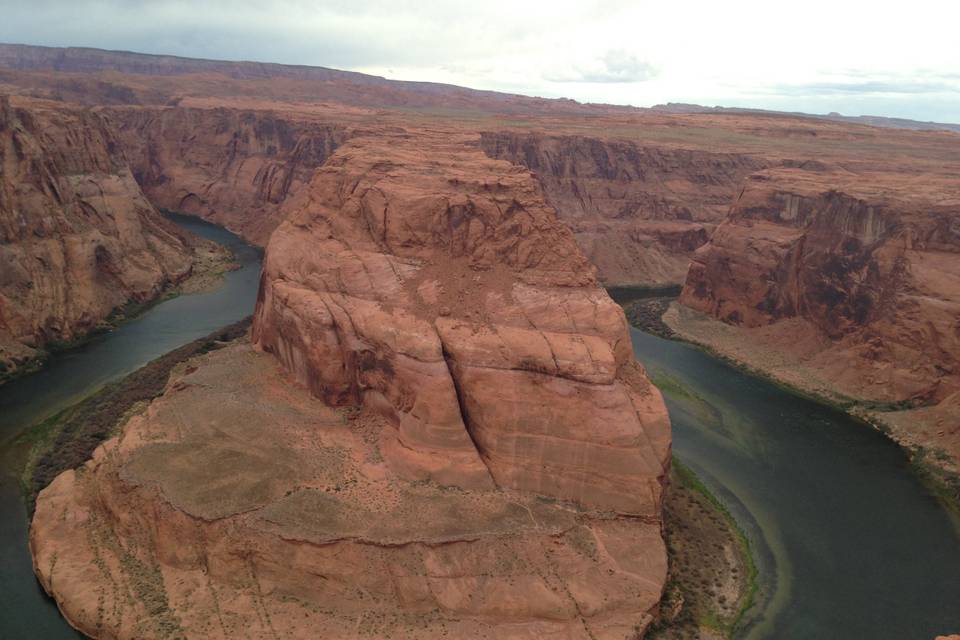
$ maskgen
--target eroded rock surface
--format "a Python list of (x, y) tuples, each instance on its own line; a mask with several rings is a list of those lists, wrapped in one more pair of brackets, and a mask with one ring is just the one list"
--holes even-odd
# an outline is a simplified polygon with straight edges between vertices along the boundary
[(127, 153), (136, 178), (151, 201), (158, 206), (198, 216), (231, 229), (253, 243), (264, 246), (281, 219), (280, 209), (287, 198), (311, 178), (313, 173), (349, 134), (346, 127), (327, 120), (265, 110), (218, 108), (114, 108), (101, 111), (116, 132)]
[[(907, 443), (946, 449), (956, 461), (960, 455), (960, 414), (957, 410), (960, 387), (960, 193), (946, 186), (919, 193), (895, 176), (781, 169), (756, 174), (747, 185), (728, 217), (694, 259), (680, 300), (683, 305), (741, 329), (734, 332), (716, 329), (678, 310), (671, 316), (677, 329), (800, 386), (833, 398), (859, 401), (866, 410), (882, 410), (884, 418)], [(901, 415), (890, 410), (915, 409)]]
[(193, 241), (164, 219), (144, 196), (118, 148), (116, 139), (102, 119), (90, 111), (17, 98), (0, 97), (0, 314), (0, 377), (40, 354), (48, 343), (70, 341), (92, 330), (115, 309), (131, 301), (142, 302), (153, 298), (165, 287), (187, 276), (191, 271)]
[(669, 423), (661, 397), (634, 360), (622, 311), (598, 285), (594, 273), (527, 170), (483, 155), (477, 137), (455, 133), (386, 130), (349, 139), (287, 204), (288, 214), (268, 246), (251, 347), (244, 343), (201, 357), (172, 378), (167, 391), (79, 470), (60, 475), (39, 497), (30, 536), (37, 574), (72, 623), (95, 637), (325, 637), (621, 639), (643, 633), (660, 598), (667, 570), (659, 513), (670, 451)]
[(500, 132), (486, 132), (481, 139), (486, 154), (520, 164), (536, 173), (550, 202), (562, 219), (574, 232), (578, 242), (607, 285), (680, 285), (684, 280), (692, 253), (706, 242), (715, 225), (722, 220), (746, 176), (769, 163), (748, 154), (722, 153), (665, 146), (645, 146), (626, 140)]
[(471, 468), (482, 483), (488, 471), (498, 485), (519, 488), (632, 514), (656, 517), (659, 512), (659, 488), (669, 449), (669, 431), (658, 393), (650, 386), (632, 357), (622, 312), (598, 285), (592, 268), (577, 249), (571, 233), (557, 222), (529, 171), (485, 157), (469, 134), (380, 135), (357, 138), (342, 147), (291, 204), (291, 214), (275, 233), (268, 250), (254, 329), (255, 343), (276, 354), (293, 374), (331, 404), (358, 403), (379, 406), (398, 423), (396, 457), (405, 460), (410, 474), (445, 481), (448, 464), (458, 476)]

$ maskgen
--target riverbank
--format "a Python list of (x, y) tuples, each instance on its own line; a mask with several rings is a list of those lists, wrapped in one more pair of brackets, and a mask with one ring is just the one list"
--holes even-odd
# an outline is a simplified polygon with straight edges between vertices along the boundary
[[(661, 622), (647, 637), (661, 639), (712, 638), (717, 640), (731, 638), (744, 613), (751, 605), (756, 588), (756, 571), (747, 539), (730, 514), (693, 473), (678, 460), (674, 460), (670, 485), (664, 499), (664, 534), (668, 549), (669, 567), (668, 583), (661, 609)], [(21, 474), (25, 497), (31, 512), (37, 493), (62, 471), (82, 465), (101, 442), (114, 435), (119, 427), (163, 392), (171, 372), (193, 356), (219, 349), (245, 334), (250, 323), (247, 319), (170, 352), (116, 382), (110, 384), (24, 433), (15, 444), (26, 452), (26, 463)]]
[[(625, 312), (630, 323), (640, 329), (664, 338), (686, 342), (746, 373), (769, 381), (790, 392), (844, 412), (859, 422), (884, 434), (906, 452), (917, 475), (949, 510), (960, 516), (960, 472), (955, 457), (931, 443), (938, 435), (943, 436), (945, 427), (932, 421), (943, 419), (939, 416), (923, 421), (924, 408), (892, 410), (897, 407), (881, 407), (840, 394), (793, 362), (789, 355), (764, 347), (762, 341), (735, 328), (687, 309), (669, 297), (648, 297), (625, 303)], [(798, 335), (797, 349), (802, 350), (807, 347)], [(918, 424), (921, 435), (917, 435)]]
[(21, 453), (22, 467), (20, 476), (28, 511), (32, 515), (37, 494), (63, 471), (81, 466), (89, 459), (98, 445), (115, 434), (116, 430), (132, 416), (146, 408), (150, 401), (163, 393), (172, 370), (181, 363), (197, 355), (219, 349), (247, 333), (251, 320), (247, 318), (178, 348), (158, 358), (116, 382), (108, 384), (81, 401), (25, 431), (14, 441), (13, 448)]
[(668, 579), (661, 607), (661, 621), (651, 629), (648, 637), (654, 640), (723, 640), (733, 637), (745, 615), (753, 604), (757, 588), (757, 571), (748, 540), (730, 513), (688, 467), (674, 457), (670, 484), (664, 499), (664, 532), (668, 553)]
[[(235, 256), (227, 247), (191, 234), (189, 244), (194, 254), (193, 263), (189, 272), (181, 279), (164, 283), (155, 294), (144, 300), (131, 300), (113, 310), (88, 331), (71, 340), (51, 341), (38, 349), (17, 343), (0, 345), (0, 355), (7, 354), (6, 358), (0, 356), (0, 386), (26, 375), (39, 371), (56, 355), (81, 347), (104, 333), (115, 329), (125, 322), (135, 319), (157, 305), (182, 295), (210, 292), (222, 282), (223, 274), (241, 268)], [(165, 217), (172, 218), (174, 214), (164, 211)]]

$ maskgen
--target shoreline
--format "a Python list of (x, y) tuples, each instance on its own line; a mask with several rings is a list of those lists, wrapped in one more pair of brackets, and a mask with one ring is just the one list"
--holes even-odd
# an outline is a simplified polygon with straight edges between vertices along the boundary
[(115, 307), (92, 328), (69, 340), (52, 340), (40, 347), (22, 347), (26, 350), (35, 352), (20, 363), (0, 369), (0, 386), (44, 369), (52, 358), (81, 348), (125, 323), (136, 319), (163, 302), (185, 295), (207, 292), (214, 289), (222, 283), (224, 274), (240, 268), (235, 255), (229, 248), (213, 241), (197, 236), (190, 245), (194, 255), (190, 270), (178, 279), (168, 280), (150, 297), (139, 301), (131, 299)]
[[(691, 469), (674, 455), (670, 477), (670, 486), (664, 500), (664, 536), (667, 546), (669, 567), (668, 576), (660, 606), (661, 620), (650, 627), (648, 637), (652, 640), (670, 640), (682, 638), (730, 639), (741, 630), (757, 600), (759, 588), (759, 574), (750, 541), (734, 517), (722, 502)], [(710, 555), (718, 550), (722, 548), (722, 554)], [(710, 571), (714, 571), (712, 583), (709, 578)]]
[(813, 389), (807, 389), (780, 378), (773, 373), (723, 352), (711, 344), (699, 341), (691, 335), (682, 333), (664, 319), (665, 313), (679, 304), (675, 297), (650, 295), (638, 297), (622, 303), (628, 321), (633, 327), (662, 338), (690, 345), (746, 374), (768, 382), (789, 393), (842, 412), (857, 423), (880, 433), (900, 448), (907, 456), (913, 471), (942, 506), (956, 516), (960, 516), (960, 473), (947, 468), (929, 459), (938, 457), (938, 451), (897, 437), (896, 429), (876, 415), (876, 409), (867, 408), (868, 403), (839, 394), (832, 396), (822, 394)]
[(63, 471), (81, 466), (89, 459), (97, 446), (113, 435), (115, 430), (164, 392), (171, 372), (183, 362), (197, 355), (219, 349), (246, 334), (252, 321), (252, 316), (226, 326), (158, 357), (129, 374), (94, 391), (84, 398), (40, 422), (29, 426), (12, 440), (11, 447), (20, 449), (18, 474), (28, 514), (32, 516), (36, 495)]

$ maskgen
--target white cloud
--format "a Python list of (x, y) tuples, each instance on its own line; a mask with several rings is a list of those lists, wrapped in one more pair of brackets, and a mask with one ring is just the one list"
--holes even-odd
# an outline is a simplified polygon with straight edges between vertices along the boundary
[(643, 82), (651, 79), (657, 75), (658, 71), (653, 65), (648, 62), (640, 60), (637, 56), (623, 49), (609, 50), (601, 58), (583, 63), (574, 62), (572, 67), (555, 72), (547, 72), (544, 77), (547, 81), (562, 83), (624, 83)]
[(761, 0), (692, 0), (680, 4), (642, 0), (526, 0), (442, 1), (408, 0), (245, 0), (232, 2), (208, 0), (0, 0), (0, 41), (58, 45), (81, 45), (213, 58), (246, 59), (327, 66), (370, 72), (394, 78), (441, 81), (476, 87), (592, 101), (644, 105), (670, 101), (859, 113), (864, 110), (899, 116), (960, 121), (960, 96), (956, 74), (960, 61), (954, 26), (960, 22), (960, 4), (933, 0), (914, 0), (908, 5), (862, 0), (807, 0), (801, 4)]

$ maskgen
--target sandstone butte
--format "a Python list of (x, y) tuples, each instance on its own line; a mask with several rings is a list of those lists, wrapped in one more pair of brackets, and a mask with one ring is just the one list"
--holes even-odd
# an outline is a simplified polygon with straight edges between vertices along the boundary
[(42, 349), (50, 343), (70, 342), (97, 327), (112, 311), (131, 301), (143, 302), (156, 296), (161, 290), (191, 273), (194, 246), (199, 244), (164, 219), (142, 193), (117, 144), (115, 136), (99, 116), (89, 110), (33, 100), (0, 96), (0, 319), (0, 379), (44, 354)]
[(100, 447), (84, 468), (64, 473), (40, 494), (30, 534), (36, 572), (72, 624), (96, 638), (188, 637), (617, 638), (643, 634), (659, 602), (668, 567), (661, 532), (661, 496), (670, 458), (670, 427), (663, 401), (633, 357), (624, 314), (600, 286), (591, 266), (527, 169), (485, 156), (476, 133), (390, 128), (353, 136), (284, 205), (285, 216), (268, 244), (251, 340), (201, 357), (172, 376), (165, 394)]
[[(912, 447), (935, 448), (949, 455), (938, 463), (955, 472), (960, 458), (960, 188), (957, 181), (928, 176), (925, 189), (918, 189), (914, 181), (891, 173), (851, 173), (824, 165), (805, 168), (782, 168), (752, 174), (723, 224), (694, 256), (680, 300), (684, 306), (668, 312), (667, 320), (676, 330), (803, 389), (844, 403), (857, 402), (863, 415), (888, 425), (897, 439)], [(718, 319), (735, 329), (709, 322), (686, 310), (691, 309)]]

